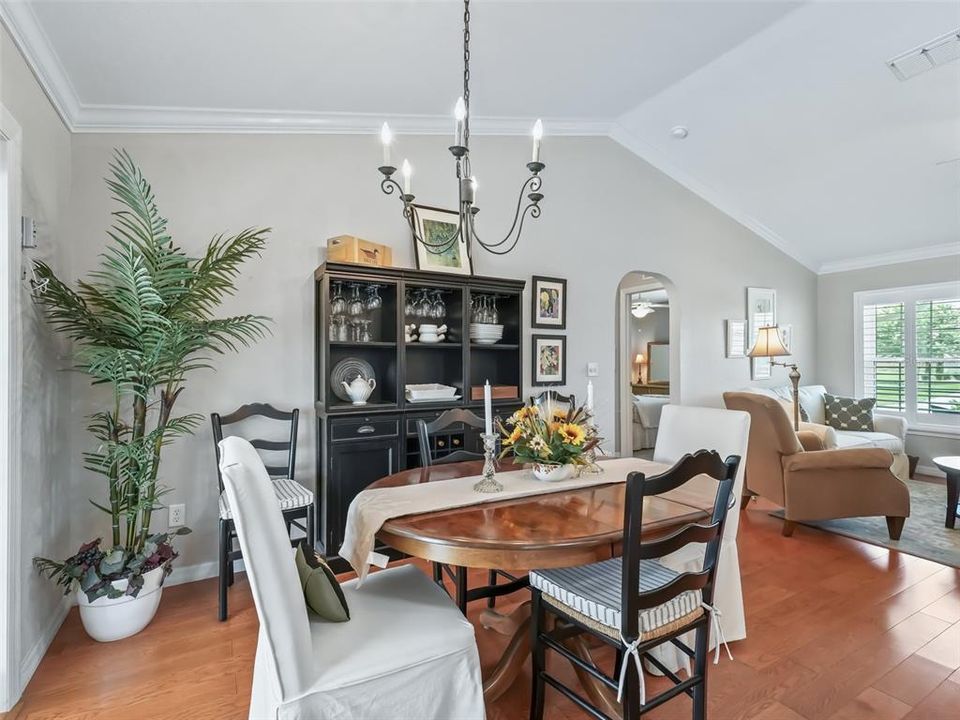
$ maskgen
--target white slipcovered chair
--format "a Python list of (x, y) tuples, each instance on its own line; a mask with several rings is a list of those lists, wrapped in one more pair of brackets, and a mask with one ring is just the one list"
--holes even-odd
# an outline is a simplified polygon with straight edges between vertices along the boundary
[[(737, 501), (728, 511), (718, 564), (713, 605), (717, 608), (725, 639), (730, 642), (746, 638), (746, 626), (741, 583), (738, 550), (736, 540), (740, 518), (739, 502), (744, 482), (750, 423), (750, 416), (747, 412), (710, 408), (668, 405), (663, 410), (653, 458), (656, 462), (673, 464), (685, 454), (704, 448), (717, 451), (721, 457), (737, 454), (741, 459), (732, 494)], [(703, 560), (703, 546), (691, 546), (660, 560), (663, 564), (679, 572), (700, 570)], [(686, 658), (673, 646), (664, 646), (657, 654), (659, 660), (672, 669), (686, 666)], [(711, 635), (711, 648), (720, 640), (716, 636)]]
[(416, 568), (408, 565), (371, 573), (360, 590), (353, 581), (342, 585), (352, 618), (344, 623), (330, 623), (308, 615), (281, 510), (259, 455), (246, 440), (232, 436), (220, 442), (220, 466), (260, 623), (249, 715), (250, 720), (371, 720), (484, 719), (484, 705), (478, 653), (473, 628), (452, 603), (447, 595)]

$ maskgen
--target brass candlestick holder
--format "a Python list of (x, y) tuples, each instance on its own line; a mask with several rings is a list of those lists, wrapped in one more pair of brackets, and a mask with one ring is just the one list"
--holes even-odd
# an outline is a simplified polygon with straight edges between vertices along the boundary
[(482, 479), (475, 484), (473, 489), (477, 492), (482, 493), (493, 493), (503, 491), (504, 487), (500, 482), (495, 479), (495, 471), (494, 456), (498, 435), (493, 433), (489, 434), (483, 433), (481, 437), (483, 441), (485, 458), (482, 474)]

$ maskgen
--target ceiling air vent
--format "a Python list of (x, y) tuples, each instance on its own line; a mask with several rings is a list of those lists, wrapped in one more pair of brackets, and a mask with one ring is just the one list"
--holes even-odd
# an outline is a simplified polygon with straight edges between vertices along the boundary
[(937, 38), (887, 61), (887, 65), (899, 80), (905, 81), (935, 67), (960, 58), (960, 28)]

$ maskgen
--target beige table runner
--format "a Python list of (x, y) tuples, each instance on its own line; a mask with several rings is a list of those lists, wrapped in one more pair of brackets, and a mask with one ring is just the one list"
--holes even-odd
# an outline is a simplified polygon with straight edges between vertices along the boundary
[(376, 534), (387, 521), (394, 518), (506, 500), (527, 496), (560, 492), (598, 485), (625, 482), (629, 472), (640, 471), (648, 475), (660, 474), (671, 466), (635, 458), (623, 458), (600, 461), (603, 472), (581, 476), (558, 482), (545, 482), (537, 480), (529, 469), (497, 473), (496, 478), (504, 487), (503, 492), (486, 494), (474, 491), (473, 486), (480, 480), (478, 475), (417, 484), (362, 490), (349, 505), (343, 544), (338, 552), (356, 571), (360, 584), (366, 576), (370, 564), (382, 565), (374, 552)]

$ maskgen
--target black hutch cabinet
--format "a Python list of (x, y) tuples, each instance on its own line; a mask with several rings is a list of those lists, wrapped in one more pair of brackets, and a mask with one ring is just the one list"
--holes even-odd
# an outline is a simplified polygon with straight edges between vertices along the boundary
[[(382, 476), (419, 466), (419, 445), (416, 435), (416, 419), (432, 420), (451, 407), (466, 407), (482, 415), (482, 385), (488, 380), (510, 396), (494, 399), (494, 413), (505, 416), (521, 405), (523, 304), (524, 281), (393, 268), (381, 268), (329, 262), (315, 271), (315, 345), (317, 433), (317, 474), (316, 512), (320, 535), (319, 542), (337, 570), (344, 569), (336, 555), (342, 542), (348, 506), (357, 493)], [(482, 442), (473, 428), (455, 427), (432, 439), (434, 456), (462, 448), (481, 452)], [(406, 385), (437, 383), (457, 388), (457, 399), (440, 402), (411, 402), (405, 395)], [(338, 383), (356, 376), (358, 369), (373, 375), (377, 384), (364, 405), (352, 404)], [(475, 309), (485, 313), (487, 322), (504, 326), (502, 340), (488, 344), (472, 343), (469, 330)], [(426, 323), (448, 326), (442, 342), (405, 342), (405, 327)]]

